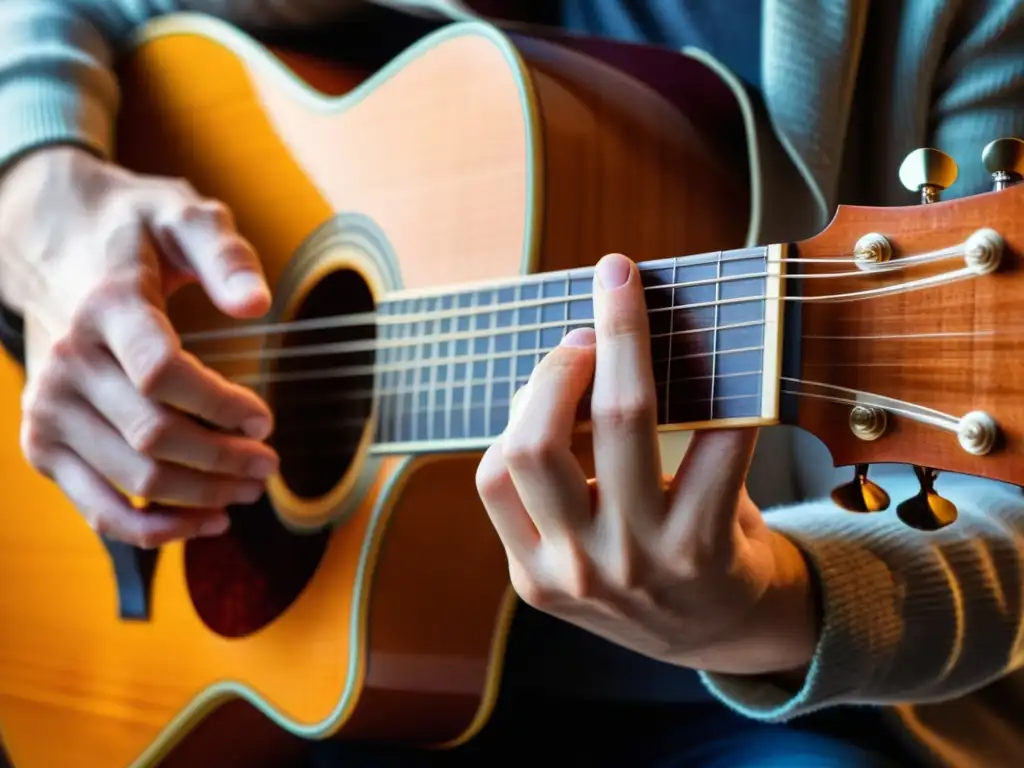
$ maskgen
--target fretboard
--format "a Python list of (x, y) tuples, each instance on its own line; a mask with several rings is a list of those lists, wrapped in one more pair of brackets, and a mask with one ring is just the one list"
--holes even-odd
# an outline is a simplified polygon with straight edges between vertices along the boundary
[[(514, 281), (439, 294), (400, 294), (378, 305), (378, 342), (375, 383), (378, 407), (375, 452), (428, 452), (483, 447), (499, 436), (508, 423), (512, 397), (528, 380), (535, 367), (571, 328), (593, 325), (593, 272), (591, 268), (526, 276)], [(717, 423), (767, 423), (776, 419), (778, 395), (780, 248), (773, 246), (690, 256), (640, 264), (650, 320), (652, 359), (660, 425), (687, 428)]]

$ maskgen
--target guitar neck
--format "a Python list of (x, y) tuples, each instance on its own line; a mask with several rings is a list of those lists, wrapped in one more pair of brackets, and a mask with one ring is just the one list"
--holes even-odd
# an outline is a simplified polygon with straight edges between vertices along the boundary
[[(507, 427), (513, 394), (527, 382), (535, 367), (570, 329), (593, 325), (593, 268), (534, 275), (446, 292), (410, 292), (394, 294), (378, 305), (378, 338), (373, 384), (378, 394), (374, 453), (426, 453), (484, 448)], [(652, 364), (658, 403), (658, 423), (663, 430), (770, 424), (778, 421), (783, 337), (782, 320), (783, 246), (766, 246), (639, 263), (650, 321)], [(581, 418), (590, 410), (585, 401)]]

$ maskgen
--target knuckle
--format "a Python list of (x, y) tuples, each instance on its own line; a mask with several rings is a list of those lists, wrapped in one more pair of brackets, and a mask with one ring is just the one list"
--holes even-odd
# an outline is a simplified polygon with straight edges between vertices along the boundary
[(242, 489), (239, 484), (229, 481), (212, 481), (204, 488), (199, 491), (200, 503), (204, 506), (212, 508), (222, 508), (233, 504), (236, 500), (236, 493)]
[(20, 435), (20, 447), (23, 455), (31, 467), (49, 477), (50, 467), (49, 442), (47, 432), (37, 419), (27, 418), (23, 420)]
[(160, 487), (163, 476), (163, 471), (157, 462), (144, 456), (138, 468), (130, 477), (128, 491), (132, 495), (145, 499), (151, 498)]
[(528, 605), (538, 610), (546, 610), (553, 605), (555, 597), (554, 591), (533, 576), (523, 567), (510, 568), (510, 580), (517, 595)]
[(543, 467), (552, 461), (559, 448), (558, 442), (551, 436), (542, 431), (531, 433), (518, 430), (506, 435), (503, 447), (503, 453), (507, 466), (516, 470), (529, 470)]
[(133, 545), (144, 550), (152, 550), (161, 546), (164, 542), (164, 537), (158, 532), (151, 529), (144, 529), (136, 533), (131, 537)]
[(170, 191), (183, 201), (190, 201), (194, 200), (198, 197), (198, 193), (188, 179), (181, 177), (169, 178), (164, 181)]
[(233, 219), (230, 209), (221, 201), (214, 199), (198, 197), (193, 195), (184, 200), (179, 212), (181, 222), (187, 225), (211, 225), (216, 228), (233, 228)]
[(109, 537), (115, 534), (115, 528), (111, 514), (101, 509), (85, 515), (87, 522), (95, 534), (100, 537)]
[(175, 344), (165, 335), (154, 336), (136, 336), (127, 353), (135, 362), (136, 386), (143, 395), (152, 396), (166, 378), (175, 362), (178, 350)]
[(479, 495), (485, 499), (490, 499), (502, 496), (512, 486), (512, 479), (505, 462), (496, 460), (481, 461), (477, 468), (475, 479), (475, 484)]
[(208, 449), (208, 456), (204, 457), (215, 471), (222, 473), (239, 473), (245, 470), (247, 460), (247, 456), (240, 451), (234, 450), (232, 444), (219, 440), (214, 440)]
[(150, 456), (157, 451), (173, 428), (173, 419), (169, 414), (159, 409), (152, 409), (134, 421), (126, 431), (125, 439), (140, 454)]
[(638, 393), (632, 396), (628, 395), (620, 396), (608, 401), (603, 400), (595, 400), (591, 405), (591, 416), (594, 421), (614, 426), (623, 426), (628, 427), (646, 424), (656, 417), (656, 407), (654, 399), (643, 393)]

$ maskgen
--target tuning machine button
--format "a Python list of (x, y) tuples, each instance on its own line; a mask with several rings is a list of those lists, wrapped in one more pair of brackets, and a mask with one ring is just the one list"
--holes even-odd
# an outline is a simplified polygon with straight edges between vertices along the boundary
[(982, 151), (982, 162), (988, 172), (991, 176), (994, 190), (1001, 190), (1018, 183), (1024, 178), (1024, 141), (1018, 138), (1000, 138), (989, 143)]
[(948, 154), (933, 148), (919, 148), (908, 154), (899, 168), (899, 177), (902, 184), (909, 190), (920, 194), (922, 203), (932, 203), (938, 201), (940, 192), (950, 187), (956, 181), (958, 174), (957, 164)]
[(836, 487), (831, 493), (831, 498), (835, 504), (846, 511), (860, 513), (871, 513), (883, 511), (889, 507), (890, 499), (887, 493), (879, 486), (867, 478), (869, 464), (858, 464), (855, 468), (854, 478), (849, 482)]
[(920, 484), (920, 492), (897, 506), (897, 516), (903, 523), (912, 528), (923, 531), (936, 531), (954, 523), (958, 516), (957, 508), (953, 503), (939, 495), (934, 489), (934, 483), (939, 474), (937, 470), (915, 466), (914, 470)]

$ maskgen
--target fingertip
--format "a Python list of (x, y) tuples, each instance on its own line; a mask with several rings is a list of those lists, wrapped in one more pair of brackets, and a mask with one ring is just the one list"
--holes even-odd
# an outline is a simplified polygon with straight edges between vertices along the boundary
[(242, 271), (234, 273), (228, 277), (223, 286), (223, 295), (219, 303), (221, 309), (231, 316), (242, 318), (252, 318), (264, 316), (270, 308), (272, 301), (270, 290), (264, 278), (259, 273), (248, 271)]
[(244, 434), (256, 440), (262, 441), (267, 439), (271, 434), (273, 427), (273, 422), (270, 416), (257, 415), (247, 418), (243, 421), (241, 427)]
[(632, 273), (634, 265), (631, 259), (620, 253), (613, 253), (605, 256), (599, 261), (595, 269), (595, 276), (598, 287), (605, 291), (612, 290), (626, 285)]
[(563, 347), (586, 348), (593, 347), (596, 343), (596, 331), (590, 327), (580, 327), (572, 330), (563, 337), (560, 343)]
[(220, 511), (204, 520), (198, 527), (196, 533), (198, 537), (206, 538), (220, 536), (227, 532), (230, 527), (230, 519), (226, 512)]

